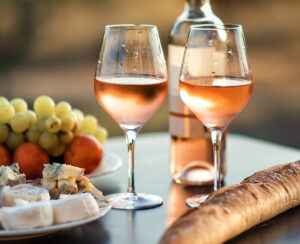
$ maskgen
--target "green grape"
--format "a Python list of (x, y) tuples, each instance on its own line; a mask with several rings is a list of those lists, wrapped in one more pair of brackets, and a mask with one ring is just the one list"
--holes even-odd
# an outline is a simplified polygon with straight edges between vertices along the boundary
[(29, 120), (29, 126), (30, 128), (35, 125), (37, 121), (37, 117), (35, 112), (31, 110), (27, 110), (26, 112), (25, 110), (25, 113), (27, 116)]
[(93, 134), (95, 132), (97, 124), (98, 124), (97, 118), (95, 116), (91, 115), (87, 115), (87, 117), (86, 115), (80, 125), (80, 132), (86, 134)]
[(55, 145), (54, 147), (52, 147), (46, 151), (50, 154), (50, 155), (54, 157), (58, 157), (64, 154), (65, 150), (66, 150), (66, 146), (63, 144), (59, 144)]
[(7, 98), (3, 96), (0, 96), (0, 105), (4, 104), (8, 104), (9, 102)]
[(74, 119), (74, 122), (78, 122), (78, 118), (76, 114), (72, 111), (71, 111), (69, 115), (70, 116)]
[(71, 132), (66, 132), (64, 133), (65, 132), (59, 134), (59, 142), (65, 145), (69, 145), (72, 141), (74, 137), (73, 133)]
[(6, 141), (9, 135), (9, 129), (7, 125), (2, 123), (0, 123), (0, 144), (1, 144), (5, 141)]
[(66, 101), (62, 101), (58, 103), (55, 108), (56, 115), (57, 117), (62, 118), (69, 115), (72, 109), (71, 105), (67, 102)]
[(34, 104), (34, 110), (39, 117), (44, 116), (49, 116), (54, 115), (55, 111), (55, 104), (53, 100), (53, 99), (48, 96), (42, 95), (44, 96), (39, 96), (39, 97), (35, 99)]
[(37, 126), (40, 132), (46, 131), (46, 123), (45, 125), (47, 118), (48, 120), (49, 116), (43, 116), (39, 118), (38, 118), (37, 122)]
[(108, 133), (106, 129), (104, 127), (100, 126), (97, 128), (96, 129), (94, 135), (95, 138), (103, 145), (107, 137)]
[(16, 113), (23, 112), (27, 111), (28, 107), (28, 106), (25, 100), (21, 98), (15, 98), (10, 101), (11, 104), (14, 108)]
[(76, 136), (78, 135), (80, 131), (80, 127), (78, 122), (75, 122), (74, 128), (72, 130), (73, 135)]
[(10, 122), (10, 127), (11, 125), (12, 130), (18, 133), (22, 133), (23, 132), (29, 128), (29, 120), (28, 116), (24, 113), (16, 113), (12, 118)]
[(73, 117), (70, 115), (68, 116), (64, 116), (66, 117), (62, 118), (62, 122), (61, 129), (63, 132), (67, 132), (72, 131), (75, 125), (75, 121)]
[(3, 123), (9, 123), (11, 119), (15, 114), (15, 111), (13, 106), (9, 103), (5, 104), (1, 104), (0, 107), (0, 122)]
[(10, 132), (8, 137), (5, 143), (7, 147), (8, 148), (13, 151), (14, 150), (20, 145), (23, 143), (24, 143), (24, 135), (22, 133), (18, 133), (11, 131), (13, 132)]
[(61, 128), (62, 123), (60, 119), (55, 116), (50, 116), (45, 122), (45, 126), (47, 131), (53, 133), (57, 133)]
[(39, 144), (43, 149), (47, 150), (53, 147), (57, 144), (58, 144), (58, 138), (57, 134), (54, 134), (47, 131), (43, 131), (39, 138)]
[(26, 133), (26, 137), (29, 142), (32, 142), (38, 144), (40, 135), (42, 133), (38, 130), (37, 126), (34, 126), (30, 128)]
[(78, 109), (72, 109), (72, 111), (71, 112), (75, 114), (77, 118), (77, 120), (80, 124), (84, 118), (84, 115), (82, 111)]

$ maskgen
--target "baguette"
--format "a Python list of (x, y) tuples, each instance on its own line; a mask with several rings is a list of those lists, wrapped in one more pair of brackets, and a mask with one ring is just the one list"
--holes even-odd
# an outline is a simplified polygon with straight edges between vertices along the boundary
[(159, 243), (162, 244), (204, 244), (222, 243), (230, 239), (256, 225), (270, 219), (283, 212), (300, 204), (300, 161), (287, 164), (275, 166), (271, 168), (258, 172), (242, 181), (240, 184), (224, 187), (213, 193), (198, 208), (190, 209), (171, 226), (167, 229)]

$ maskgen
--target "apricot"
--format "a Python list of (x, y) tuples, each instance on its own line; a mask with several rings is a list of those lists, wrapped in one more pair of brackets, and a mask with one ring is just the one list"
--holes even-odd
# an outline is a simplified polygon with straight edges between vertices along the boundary
[(39, 146), (33, 143), (29, 142), (22, 144), (14, 151), (13, 158), (13, 162), (17, 162), (19, 164), (20, 170), (21, 173), (25, 173), (27, 179), (34, 179), (40, 177), (42, 177), (42, 173), (44, 166), (42, 165), (50, 163), (50, 159), (48, 154)]
[(103, 154), (103, 150), (101, 145), (94, 137), (87, 135), (83, 135), (82, 134), (75, 136), (75, 137), (72, 142), (67, 148), (64, 155), (64, 163), (72, 165), (77, 167), (84, 168), (85, 168), (85, 173), (87, 174), (92, 172), (100, 165)]
[(10, 154), (8, 150), (5, 146), (1, 145), (0, 146), (0, 166), (3, 165), (7, 166), (11, 164), (11, 159)]

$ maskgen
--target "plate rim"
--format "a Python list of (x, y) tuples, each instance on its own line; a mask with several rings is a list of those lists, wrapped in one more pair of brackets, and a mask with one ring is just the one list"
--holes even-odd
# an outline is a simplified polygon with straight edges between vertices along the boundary
[(117, 155), (111, 152), (104, 151), (103, 156), (101, 160), (105, 160), (108, 162), (110, 162), (110, 160), (115, 160), (116, 162), (114, 166), (109, 170), (102, 172), (104, 171), (99, 170), (99, 168), (101, 167), (101, 163), (98, 167), (94, 172), (87, 174), (85, 174), (86, 177), (90, 179), (98, 177), (104, 175), (112, 173), (118, 170), (123, 164), (123, 162), (121, 158)]

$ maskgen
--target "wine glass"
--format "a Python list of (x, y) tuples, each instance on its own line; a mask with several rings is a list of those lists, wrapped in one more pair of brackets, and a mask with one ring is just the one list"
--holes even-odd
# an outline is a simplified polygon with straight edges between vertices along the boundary
[[(212, 141), (214, 158), (214, 191), (221, 187), (220, 176), (220, 151), (223, 132), (238, 113), (242, 111), (249, 101), (252, 94), (253, 87), (250, 63), (247, 53), (243, 31), (241, 25), (223, 25), (206, 24), (191, 26), (181, 69), (179, 85), (180, 87), (180, 96), (183, 101), (196, 116), (207, 128), (210, 132)], [(186, 204), (190, 207), (195, 207), (205, 200), (208, 195), (197, 195), (187, 199)]]
[(167, 92), (167, 76), (166, 65), (158, 33), (156, 26), (148, 25), (108, 25), (105, 30), (102, 41), (101, 48), (94, 81), (94, 93), (99, 103), (102, 107), (119, 125), (125, 134), (128, 148), (128, 187), (126, 193), (120, 193), (107, 196), (108, 199), (112, 201), (113, 208), (124, 209), (140, 209), (149, 208), (161, 205), (164, 202), (160, 196), (136, 193), (134, 181), (134, 148), (136, 137), (143, 125), (161, 105), (165, 99)]

